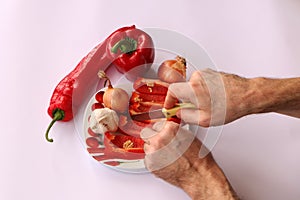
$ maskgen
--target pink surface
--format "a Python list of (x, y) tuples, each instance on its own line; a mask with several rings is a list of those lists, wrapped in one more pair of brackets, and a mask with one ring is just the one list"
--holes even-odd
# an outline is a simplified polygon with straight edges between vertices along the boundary
[[(182, 191), (161, 181), (150, 174), (136, 175), (122, 173), (103, 167), (89, 157), (88, 153), (84, 151), (72, 122), (68, 123), (57, 123), (53, 128), (51, 134), (55, 140), (53, 144), (47, 143), (44, 138), (44, 133), (50, 121), (46, 111), (50, 97), (55, 86), (64, 75), (72, 70), (82, 57), (114, 30), (122, 26), (135, 24), (142, 28), (152, 27), (169, 29), (185, 35), (204, 46), (220, 70), (230, 72), (249, 77), (259, 76), (278, 77), (300, 76), (300, 23), (300, 2), (295, 0), (277, 1), (217, 1), (154, 1), (141, 3), (141, 1), (45, 1), (31, 0), (27, 1), (13, 0), (1, 2), (0, 61), (1, 108), (0, 173), (0, 199), (10, 200), (25, 199), (71, 199), (75, 200), (84, 199), (190, 199)], [(224, 127), (222, 136), (213, 150), (216, 159), (240, 196), (244, 199), (300, 199), (300, 171), (300, 120), (275, 114), (265, 114), (246, 117)]]

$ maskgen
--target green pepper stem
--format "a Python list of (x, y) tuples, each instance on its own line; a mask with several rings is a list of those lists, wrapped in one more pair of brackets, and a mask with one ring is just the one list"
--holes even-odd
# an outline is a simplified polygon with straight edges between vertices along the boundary
[(134, 39), (127, 37), (119, 41), (111, 48), (111, 52), (116, 53), (118, 52), (119, 49), (122, 53), (128, 53), (128, 54), (136, 50), (137, 48), (137, 41)]
[(46, 132), (45, 136), (47, 141), (49, 142), (53, 142), (53, 139), (51, 138), (49, 138), (49, 132), (51, 128), (55, 122), (63, 119), (64, 115), (64, 111), (60, 109), (56, 109), (53, 113), (53, 118), (46, 131)]

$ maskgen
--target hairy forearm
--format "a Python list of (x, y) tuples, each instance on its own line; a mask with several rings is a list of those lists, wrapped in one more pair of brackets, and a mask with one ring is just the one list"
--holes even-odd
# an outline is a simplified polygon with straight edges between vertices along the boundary
[(186, 193), (194, 200), (213, 200), (217, 199), (228, 200), (234, 200), (239, 199), (221, 169), (213, 159), (205, 160), (206, 164), (199, 160), (199, 164), (194, 164), (192, 168), (189, 171), (189, 175), (185, 176), (181, 182), (181, 186)]
[(300, 118), (300, 78), (275, 79), (265, 78), (255, 78), (250, 80), (251, 85), (251, 89), (254, 95), (252, 99), (251, 97), (248, 101), (252, 101), (251, 106), (251, 114), (261, 113), (274, 112), (284, 114), (291, 116)]
[(238, 76), (230, 74), (223, 73), (222, 76), (225, 88), (226, 94), (227, 110), (225, 124), (247, 115), (254, 114), (272, 112), (274, 112), (300, 118), (300, 78), (287, 78), (283, 79), (261, 78), (245, 78)]
[[(203, 147), (199, 139), (194, 139), (192, 143), (182, 156), (174, 162), (166, 167), (152, 172), (158, 177), (161, 178), (169, 183), (178, 187), (185, 191), (193, 200), (229, 200), (238, 199), (238, 198), (222, 170), (219, 166), (215, 161), (212, 154), (208, 153), (204, 158), (200, 158), (199, 155), (200, 148)], [(188, 132), (183, 132), (188, 136)]]

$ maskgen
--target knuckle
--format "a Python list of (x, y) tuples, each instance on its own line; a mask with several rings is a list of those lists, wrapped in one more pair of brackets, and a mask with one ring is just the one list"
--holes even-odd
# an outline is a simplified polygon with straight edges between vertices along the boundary
[(147, 133), (151, 130), (147, 127), (145, 128), (143, 128), (140, 133), (141, 138), (143, 139), (147, 139), (149, 134)]
[(161, 121), (154, 123), (154, 125), (152, 126), (152, 130), (153, 129), (157, 131), (161, 131), (163, 129), (165, 122), (166, 121)]
[(159, 136), (154, 139), (156, 140), (153, 140), (153, 147), (157, 149), (158, 149), (162, 146), (164, 146), (165, 142), (163, 137)]
[(197, 70), (199, 71), (194, 71), (191, 76), (190, 81), (198, 80), (200, 80), (198, 79), (202, 77), (201, 72), (202, 71)]
[(211, 118), (208, 116), (203, 116), (205, 117), (201, 117), (199, 120), (199, 125), (205, 128), (208, 128), (210, 125)]
[(172, 121), (167, 121), (166, 120), (165, 125), (163, 130), (168, 133), (171, 134), (169, 133), (173, 133), (173, 134), (177, 132), (179, 128), (179, 124)]
[(176, 91), (178, 87), (178, 83), (173, 83), (171, 84), (170, 84), (168, 88), (168, 92), (171, 92), (172, 93)]
[(194, 90), (199, 87), (200, 83), (199, 85), (199, 80), (197, 81), (190, 81), (189, 83), (190, 87)]

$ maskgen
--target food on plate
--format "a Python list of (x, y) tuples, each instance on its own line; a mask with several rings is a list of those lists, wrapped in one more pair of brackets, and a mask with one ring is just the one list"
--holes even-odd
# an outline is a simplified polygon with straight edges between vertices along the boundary
[(176, 59), (168, 60), (165, 61), (159, 66), (158, 71), (158, 75), (159, 79), (168, 83), (182, 82), (186, 81), (186, 62), (185, 58), (178, 56), (177, 55)]
[(159, 103), (151, 102), (135, 102), (137, 103), (132, 103), (129, 107), (129, 113), (132, 115), (137, 114), (143, 112), (147, 112), (151, 110), (155, 110), (164, 108), (163, 107), (163, 104)]
[(103, 97), (105, 92), (104, 91), (100, 91), (96, 93), (95, 98), (99, 103), (103, 103)]
[(125, 112), (128, 108), (129, 97), (126, 91), (121, 88), (114, 88), (111, 83), (110, 79), (107, 77), (105, 72), (101, 70), (98, 72), (98, 76), (101, 78), (106, 79), (104, 84), (105, 86), (108, 81), (108, 87), (104, 93), (103, 96), (103, 102), (105, 106), (118, 112), (122, 112), (121, 113)]
[(132, 115), (142, 112), (146, 112), (150, 110), (157, 109), (161, 109), (163, 106), (166, 95), (162, 94), (154, 94), (142, 93), (135, 91), (133, 91), (131, 96), (130, 98), (129, 113)]
[[(165, 120), (173, 121), (177, 123), (181, 122), (179, 118), (174, 117), (168, 118), (161, 116), (161, 118), (153, 118), (137, 121), (131, 116), (163, 108), (164, 103), (170, 82), (163, 81), (157, 76), (152, 78), (138, 77), (132, 84), (133, 91), (132, 91), (130, 97), (126, 91), (120, 88), (113, 88), (110, 80), (103, 70), (98, 73), (100, 78), (105, 79), (104, 85), (108, 84), (108, 88), (104, 91), (97, 92), (94, 98), (94, 102), (96, 99), (96, 104), (102, 104), (105, 108), (97, 108), (93, 103), (92, 106), (92, 113), (89, 120), (88, 136), (86, 140), (87, 148), (88, 152), (98, 161), (100, 161), (107, 165), (116, 166), (120, 165), (125, 160), (134, 160), (143, 159), (145, 155), (143, 148), (144, 142), (140, 137), (141, 131), (146, 127), (152, 127), (155, 122)], [(114, 129), (106, 129), (102, 125), (101, 129), (99, 121), (100, 117), (96, 119), (94, 115), (103, 110), (114, 111), (114, 116), (117, 115), (118, 119), (116, 118), (110, 119), (114, 121)], [(176, 82), (183, 80), (178, 78), (171, 81)], [(118, 95), (112, 92), (115, 90), (120, 94)], [(178, 62), (183, 62), (181, 57), (180, 61), (178, 57)], [(181, 75), (185, 77), (185, 72)], [(115, 107), (115, 103), (120, 107)]]
[(119, 118), (119, 129), (120, 133), (138, 138), (140, 138), (140, 133), (143, 129), (147, 127), (151, 127), (153, 125), (148, 121), (141, 122), (133, 120), (132, 120), (130, 116), (125, 115), (121, 115)]
[(132, 137), (132, 136), (116, 132), (114, 133), (108, 132), (103, 133), (103, 145), (99, 138), (93, 137), (89, 137), (86, 139), (87, 149), (90, 154), (98, 161), (102, 161), (114, 159), (121, 159), (130, 160), (143, 159), (145, 155), (143, 148), (144, 142), (141, 138), (137, 137)]
[[(94, 102), (91, 106), (92, 111), (89, 117), (88, 137), (86, 140), (87, 150), (96, 160), (105, 162), (109, 159), (128, 159), (126, 160), (140, 159), (144, 158), (143, 141), (139, 135), (141, 130), (145, 127), (144, 123), (136, 124), (128, 117), (128, 112), (129, 102), (129, 96), (126, 91), (120, 88), (113, 88), (110, 80), (102, 70), (98, 74), (100, 78), (106, 79), (104, 85), (108, 82), (108, 87), (104, 92), (100, 91), (95, 94), (94, 98)], [(100, 104), (104, 106), (104, 108), (96, 108), (94, 104)]]
[(149, 70), (154, 60), (155, 55), (155, 51), (153, 42), (151, 37), (145, 32), (132, 26), (132, 27), (125, 30), (120, 30), (116, 32), (111, 36), (107, 49), (108, 54), (111, 58), (118, 71), (125, 74), (126, 78), (133, 81), (138, 77), (142, 75)]
[[(135, 89), (132, 93), (130, 99), (129, 112), (130, 116), (151, 111), (151, 110), (162, 109), (164, 104), (164, 100), (165, 100), (169, 84), (158, 79), (140, 78), (133, 83), (133, 88)], [(161, 120), (165, 120), (165, 118), (157, 118), (153, 119), (150, 119), (142, 121), (143, 122), (147, 124), (152, 124), (156, 122)], [(133, 120), (134, 122), (137, 120)]]
[(109, 108), (99, 108), (101, 109), (96, 109), (92, 111), (89, 121), (89, 126), (93, 132), (100, 134), (100, 133), (104, 133), (108, 131), (114, 132), (118, 130), (119, 117), (115, 111)]
[(140, 159), (144, 158), (144, 149), (143, 151), (144, 141), (140, 138), (138, 138), (120, 134), (113, 134), (109, 132), (106, 132), (104, 138), (104, 142), (106, 149), (105, 148), (106, 155), (110, 155), (112, 157), (116, 157), (120, 159)]
[(145, 102), (154, 102), (163, 104), (165, 100), (165, 94), (156, 94), (150, 93), (152, 94), (144, 93), (140, 93), (136, 91), (133, 91), (130, 98), (130, 103)]
[(98, 139), (95, 137), (89, 137), (86, 139), (86, 143), (89, 147), (93, 148), (97, 148), (98, 147), (100, 143)]
[(103, 108), (104, 108), (104, 105), (101, 103), (97, 103), (97, 102), (92, 105), (92, 110)]
[[(133, 85), (134, 90), (130, 98), (129, 112), (131, 116), (156, 110), (163, 108), (164, 103), (168, 89), (170, 83), (181, 82), (186, 80), (186, 61), (183, 57), (177, 56), (175, 60), (167, 60), (163, 62), (159, 67), (157, 76), (159, 77), (155, 79), (145, 78), (141, 77), (134, 82)], [(165, 120), (167, 119), (163, 118), (154, 118), (152, 119), (145, 119), (144, 123), (153, 123), (161, 120)], [(176, 121), (174, 122), (180, 123), (180, 119), (175, 117), (171, 118), (167, 120)]]
[(140, 78), (139, 78), (134, 82), (133, 87), (136, 92), (147, 94), (153, 94), (166, 95), (168, 90), (169, 84), (158, 79)]

